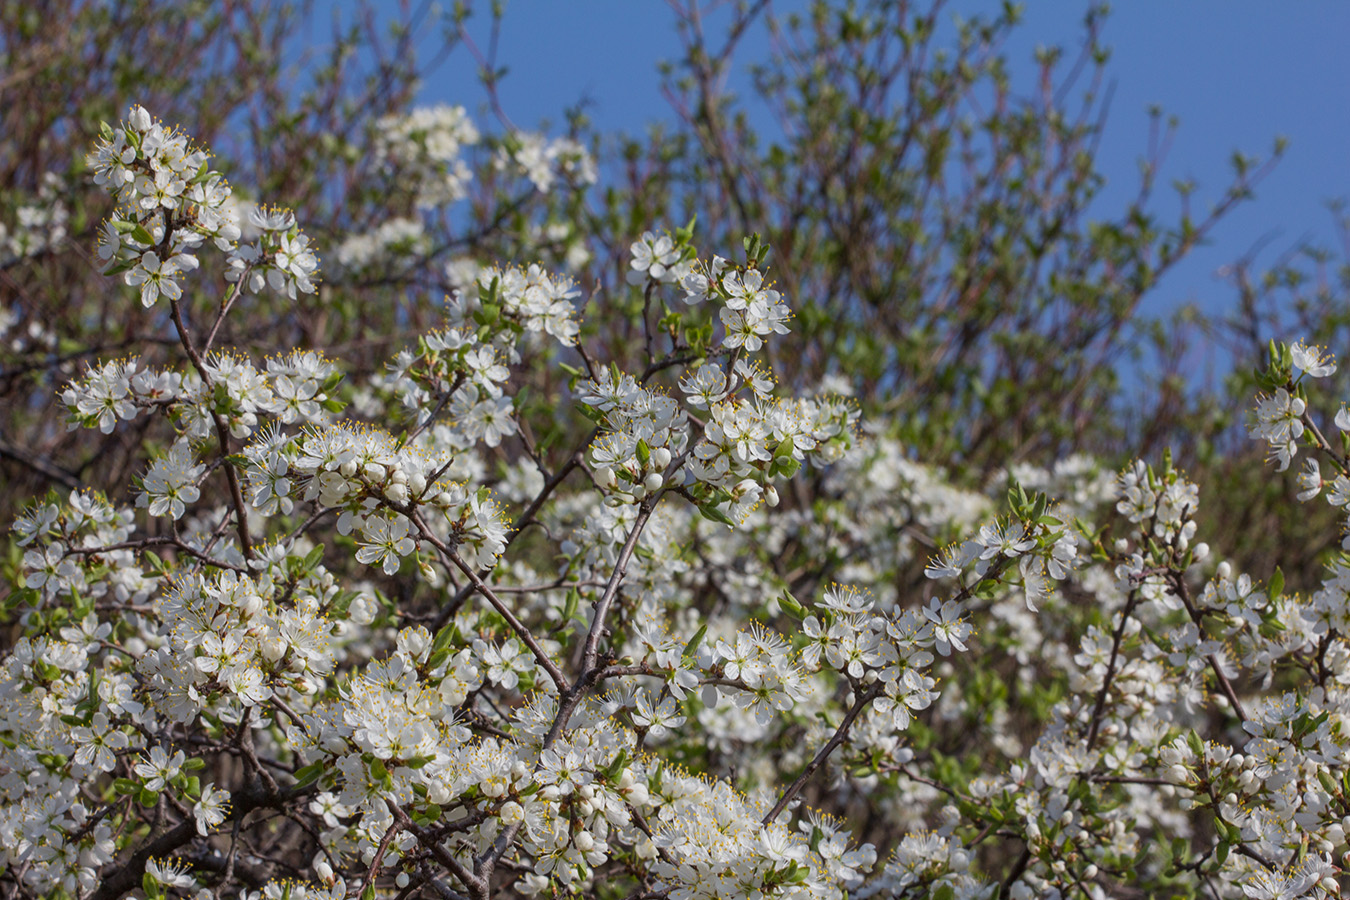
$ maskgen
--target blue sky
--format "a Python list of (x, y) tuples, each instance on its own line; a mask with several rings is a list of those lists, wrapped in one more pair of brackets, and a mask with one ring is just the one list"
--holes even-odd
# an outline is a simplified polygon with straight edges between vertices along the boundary
[[(1213, 234), (1211, 245), (1200, 249), (1160, 283), (1147, 308), (1156, 314), (1192, 300), (1214, 313), (1231, 301), (1234, 293), (1219, 280), (1215, 270), (1271, 238), (1264, 260), (1304, 237), (1331, 246), (1335, 235), (1325, 201), (1350, 195), (1350, 62), (1343, 43), (1350, 30), (1350, 4), (1328, 0), (1295, 4), (1253, 0), (1130, 0), (1118, 4), (1106, 22), (1103, 41), (1113, 49), (1108, 74), (1116, 89), (1098, 164), (1108, 179), (1102, 209), (1121, 209), (1137, 188), (1137, 161), (1146, 149), (1147, 111), (1155, 103), (1181, 121), (1163, 173), (1165, 181), (1191, 178), (1199, 184), (1195, 213), (1204, 211), (1225, 182), (1234, 149), (1266, 156), (1277, 134), (1291, 141), (1285, 160), (1258, 188), (1256, 199), (1228, 217)], [(530, 128), (547, 119), (560, 126), (562, 110), (586, 97), (590, 115), (601, 129), (639, 133), (649, 121), (671, 115), (659, 92), (658, 61), (678, 55), (673, 13), (661, 0), (508, 0), (498, 60), (511, 68), (500, 93), (507, 112), (518, 126)], [(1084, 0), (1031, 0), (1023, 23), (1007, 46), (1015, 79), (1030, 86), (1036, 44), (1077, 44)], [(458, 53), (424, 85), (421, 101), (475, 104), (482, 98), (468, 54)], [(993, 0), (953, 0), (948, 13), (965, 14), (996, 9)], [(765, 53), (768, 41), (758, 32), (743, 45), (743, 63)], [(806, 4), (781, 0), (774, 5), (780, 13)], [(380, 0), (376, 7), (393, 14), (399, 0)], [(437, 36), (427, 34), (421, 51), (432, 52)], [(328, 24), (316, 21), (315, 40), (323, 40)]]

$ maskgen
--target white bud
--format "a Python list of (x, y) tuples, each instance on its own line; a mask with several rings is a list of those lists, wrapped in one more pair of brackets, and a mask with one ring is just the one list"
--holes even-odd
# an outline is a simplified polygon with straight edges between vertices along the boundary
[(281, 658), (286, 652), (288, 644), (278, 635), (260, 641), (259, 648), (261, 654), (268, 662), (275, 662)]
[[(583, 800), (576, 804), (577, 811), (584, 817), (592, 814), (595, 808), (594, 803), (590, 800)], [(584, 851), (591, 848), (578, 848)]]
[(1128, 550), (1129, 544), (1127, 540), (1123, 538), (1118, 538), (1115, 542), (1114, 546), (1116, 553), (1124, 553)]
[(420, 496), (426, 488), (427, 484), (427, 480), (424, 473), (417, 471), (408, 476), (407, 482), (410, 490), (413, 494)]
[(633, 786), (636, 782), (635, 776), (630, 768), (624, 768), (619, 777), (617, 784), (619, 790), (623, 791)]
[(381, 482), (385, 479), (387, 472), (386, 468), (382, 465), (377, 463), (369, 463), (364, 466), (363, 473), (369, 481)]
[(651, 451), (651, 462), (656, 469), (662, 470), (670, 464), (672, 457), (670, 450), (665, 447), (659, 447)]
[(436, 496), (435, 501), (436, 505), (444, 509), (450, 508), (454, 502), (453, 496), (449, 492), (443, 491)]
[(609, 466), (601, 466), (595, 469), (595, 480), (602, 488), (611, 488), (615, 483), (616, 479), (614, 471)]
[(400, 872), (396, 877), (395, 882), (396, 886), (401, 889), (406, 887), (410, 882), (410, 876), (405, 872)]
[(577, 849), (584, 853), (593, 849), (595, 845), (594, 839), (589, 832), (584, 830), (577, 833), (574, 837), (573, 842)]
[(348, 460), (340, 464), (338, 468), (339, 473), (346, 478), (351, 478), (357, 473), (357, 466), (354, 460)]
[(648, 860), (656, 858), (657, 854), (657, 849), (651, 839), (645, 839), (636, 846), (636, 853), (639, 858)]
[(394, 483), (403, 484), (408, 485), (409, 477), (406, 471), (400, 467), (395, 467), (390, 473), (390, 480)]
[(776, 489), (773, 485), (767, 485), (764, 490), (765, 499), (768, 507), (776, 507), (780, 501), (779, 495)]
[(1208, 557), (1210, 549), (1206, 542), (1200, 542), (1195, 547), (1192, 556), (1193, 561), (1198, 562), (1203, 560)]
[(1227, 580), (1231, 578), (1232, 568), (1230, 563), (1226, 560), (1218, 564), (1216, 571), (1216, 576), (1222, 580)]
[(1095, 864), (1090, 864), (1083, 870), (1083, 880), (1089, 880), (1095, 878), (1099, 872), (1099, 867)]
[(650, 798), (648, 789), (645, 784), (637, 783), (625, 791), (625, 795), (629, 803), (635, 806), (641, 806), (647, 803)]
[(384, 489), (384, 496), (391, 502), (397, 504), (405, 504), (409, 498), (409, 493), (407, 485), (394, 482), (390, 482)]
[(650, 492), (654, 492), (660, 489), (664, 482), (661, 474), (654, 472), (647, 475), (643, 483), (644, 487)]

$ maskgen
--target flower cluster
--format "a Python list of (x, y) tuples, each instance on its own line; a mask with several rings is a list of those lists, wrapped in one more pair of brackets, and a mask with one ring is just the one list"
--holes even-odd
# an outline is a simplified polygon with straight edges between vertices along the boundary
[(446, 105), (416, 108), (405, 115), (386, 116), (377, 121), (376, 156), (391, 167), (402, 184), (412, 186), (418, 207), (426, 209), (438, 207), (460, 200), (465, 196), (471, 176), (467, 163), (461, 156), (462, 148), (476, 144), (480, 139), (479, 132), (463, 107)]
[(230, 186), (219, 173), (209, 169), (207, 151), (192, 147), (187, 137), (156, 123), (143, 107), (133, 106), (126, 121), (116, 128), (104, 125), (103, 140), (87, 159), (97, 182), (120, 203), (118, 210), (104, 225), (98, 253), (107, 274), (123, 274), (126, 284), (139, 287), (142, 305), (152, 307), (161, 295), (175, 301), (182, 297), (181, 277), (200, 265), (196, 250), (208, 241), (229, 254), (225, 277), (256, 293), (266, 285), (295, 299), (297, 290), (313, 294), (317, 259), (291, 213), (255, 207), (249, 211), (249, 223), (259, 234), (258, 241), (237, 246), (242, 226)]
[(296, 351), (267, 360), (265, 372), (243, 358), (229, 353), (213, 354), (202, 362), (201, 368), (187, 373), (143, 367), (138, 359), (110, 361), (90, 367), (84, 377), (68, 384), (60, 397), (69, 414), (69, 427), (97, 427), (105, 434), (113, 432), (118, 421), (130, 421), (149, 411), (162, 410), (175, 420), (180, 436), (199, 441), (214, 435), (214, 417), (218, 415), (234, 437), (248, 437), (258, 425), (260, 413), (284, 424), (325, 422), (342, 406), (332, 395), (341, 377), (332, 361), (315, 351)]
[(18, 205), (15, 210), (15, 221), (12, 228), (0, 221), (0, 264), (7, 267), (20, 259), (34, 257), (59, 245), (66, 236), (70, 212), (59, 195), (64, 185), (57, 173), (49, 172), (43, 176), (36, 196), (29, 202)]
[(143, 107), (133, 106), (126, 121), (116, 128), (104, 125), (103, 140), (87, 159), (96, 180), (119, 204), (118, 212), (104, 225), (98, 254), (108, 274), (123, 274), (126, 284), (139, 287), (143, 306), (153, 306), (161, 294), (175, 300), (182, 296), (181, 276), (199, 266), (195, 250), (210, 239), (221, 250), (231, 250), (241, 233), (229, 202), (231, 190), (220, 174), (209, 170), (207, 152), (190, 146), (188, 138), (155, 122)]
[(582, 144), (571, 138), (548, 139), (544, 135), (528, 132), (515, 132), (505, 136), (493, 162), (498, 171), (526, 177), (539, 193), (548, 193), (557, 181), (561, 180), (572, 186), (584, 186), (596, 183), (598, 173), (594, 159)]

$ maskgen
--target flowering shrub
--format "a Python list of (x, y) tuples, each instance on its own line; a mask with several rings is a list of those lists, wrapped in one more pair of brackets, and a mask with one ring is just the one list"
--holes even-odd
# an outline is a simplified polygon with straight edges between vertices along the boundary
[[(771, 349), (791, 327), (791, 300), (770, 280), (769, 250), (751, 235), (738, 259), (699, 255), (691, 228), (645, 233), (631, 246), (628, 281), (639, 294), (645, 367), (631, 373), (590, 350), (573, 280), (539, 265), (483, 267), (441, 307), (442, 319), (365, 384), (345, 384), (342, 360), (295, 348), (261, 361), (216, 344), (222, 321), (268, 293), (293, 298), (320, 285), (319, 261), (292, 213), (240, 206), (204, 151), (136, 106), (89, 155), (92, 176), (120, 205), (104, 227), (98, 258), (150, 308), (166, 308), (178, 337), (177, 360), (154, 366), (134, 357), (93, 363), (58, 394), (71, 428), (136, 431), (149, 461), (129, 490), (52, 492), (31, 502), (13, 524), (22, 586), (8, 597), (23, 626), (0, 671), (0, 877), (18, 896), (473, 897), (1096, 897), (1132, 892), (1264, 898), (1335, 895), (1350, 800), (1347, 616), (1350, 562), (1337, 553), (1317, 593), (1284, 594), (1281, 573), (1237, 574), (1196, 539), (1199, 490), (1170, 464), (1135, 463), (1114, 479), (1083, 457), (1002, 471), (987, 496), (962, 490), (867, 425), (846, 397), (775, 383)], [(1336, 371), (1324, 350), (1274, 344), (1252, 427), (1283, 467), (1307, 447), (1300, 499), (1350, 504), (1350, 414), (1337, 413), (1335, 444), (1311, 415), (1307, 385)], [(463, 116), (436, 109), (393, 128), (385, 163), (415, 168), (431, 204), (463, 190), (456, 152), (480, 137)], [(519, 141), (499, 156), (544, 191), (552, 178), (590, 178), (580, 148)], [(526, 405), (521, 372), (541, 366), (565, 372), (565, 388), (545, 406)], [(581, 438), (561, 454), (534, 439), (562, 420)], [(815, 503), (788, 502), (808, 475), (819, 482)]]

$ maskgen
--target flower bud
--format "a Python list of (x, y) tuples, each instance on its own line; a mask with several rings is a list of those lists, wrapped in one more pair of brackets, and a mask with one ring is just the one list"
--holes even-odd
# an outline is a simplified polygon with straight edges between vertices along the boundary
[(645, 477), (643, 484), (647, 491), (654, 492), (660, 489), (664, 482), (661, 474), (654, 472)]
[(665, 447), (659, 447), (651, 451), (651, 463), (657, 470), (662, 470), (670, 464), (672, 457), (670, 450)]
[(765, 499), (768, 507), (776, 507), (780, 501), (779, 495), (776, 489), (773, 485), (767, 485), (764, 490)]
[(1216, 571), (1216, 577), (1222, 580), (1228, 580), (1231, 578), (1232, 570), (1231, 564), (1226, 560), (1218, 564)]
[(375, 482), (382, 482), (385, 478), (387, 474), (387, 470), (383, 465), (376, 463), (367, 463), (363, 469), (363, 473), (368, 480)]
[(1124, 553), (1128, 550), (1129, 544), (1127, 540), (1123, 538), (1118, 538), (1114, 544), (1114, 548), (1117, 553)]
[(390, 482), (384, 489), (384, 495), (390, 502), (401, 505), (407, 503), (409, 497), (409, 493), (407, 485), (394, 482)]
[(357, 473), (357, 466), (354, 460), (347, 460), (338, 467), (338, 472), (346, 478), (351, 478)]
[(617, 480), (614, 472), (609, 466), (600, 466), (595, 471), (595, 478), (597, 483), (604, 488), (612, 488)]
[(420, 496), (425, 490), (427, 486), (427, 480), (425, 474), (419, 471), (416, 471), (408, 476), (407, 483), (411, 493)]
[(573, 842), (577, 849), (583, 853), (588, 852), (594, 848), (595, 842), (591, 834), (584, 830), (577, 833), (574, 837)]
[(1195, 547), (1192, 556), (1193, 561), (1198, 562), (1203, 560), (1208, 557), (1210, 549), (1206, 542), (1199, 542)]

